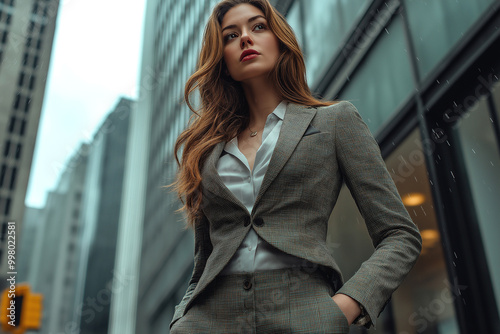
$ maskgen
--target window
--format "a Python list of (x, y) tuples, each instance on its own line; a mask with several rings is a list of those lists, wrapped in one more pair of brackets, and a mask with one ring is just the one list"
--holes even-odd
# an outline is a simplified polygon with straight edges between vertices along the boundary
[(29, 85), (29, 89), (32, 90), (33, 90), (35, 81), (35, 76), (33, 75), (30, 76)]
[(28, 113), (30, 104), (32, 99), (30, 98), (26, 98), (25, 101), (24, 112), (27, 113)]
[[(488, 0), (463, 1), (451, 0), (429, 1), (413, 0), (405, 0), (410, 30), (418, 62), (418, 68), (421, 75), (422, 79), (445, 57), (448, 52), (467, 32), (471, 27), (481, 16), (484, 12), (495, 0)], [(435, 24), (428, 24), (428, 22), (439, 22), (441, 28), (437, 29)]]
[(9, 127), (9, 133), (13, 133), (14, 131), (14, 129), (16, 125), (16, 118), (12, 116), (10, 120)]
[(494, 296), (498, 305), (500, 305), (500, 268), (498, 264), (498, 254), (500, 254), (500, 246), (497, 239), (500, 234), (500, 225), (498, 221), (500, 210), (498, 203), (500, 196), (500, 157), (498, 144), (491, 119), (489, 106), (486, 98), (482, 98), (465, 114), (460, 119), (453, 127), (455, 141), (459, 144), (462, 162), (465, 167), (466, 175), (461, 176), (468, 179), (472, 199), (471, 204), (475, 209), (478, 224), (490, 273)]
[(311, 86), (328, 64), (328, 62), (338, 50), (343, 40), (356, 22), (357, 18), (365, 12), (367, 7), (371, 1), (361, 0), (299, 0), (294, 2), (287, 16), (287, 20), (297, 36), (303, 50), (307, 69), (307, 81)]
[(18, 144), (17, 145), (15, 156), (15, 159), (18, 160), (21, 156), (21, 152), (22, 146), (20, 143)]
[(11, 22), (12, 15), (11, 14), (7, 14), (6, 23), (9, 25)]
[(23, 136), (25, 132), (26, 122), (27, 121), (23, 120), (22, 119), (20, 128), (19, 133), (22, 137)]
[(39, 56), (35, 56), (34, 58), (33, 65), (33, 69), (37, 69), (39, 60)]
[(31, 33), (32, 33), (35, 27), (35, 23), (34, 21), (30, 21), (28, 28), (28, 32)]
[(11, 142), (9, 141), (11, 140), (7, 140), (4, 147), (4, 157), (8, 157), (10, 149)]
[(27, 48), (31, 47), (32, 41), (32, 37), (28, 37), (26, 40), (26, 47), (29, 47)]
[(21, 94), (19, 93), (17, 93), (14, 101), (14, 106), (13, 106), (16, 111), (19, 107), (21, 98)]
[(3, 185), (4, 181), (6, 172), (7, 172), (7, 166), (4, 164), (3, 164), (0, 170), (0, 189)]
[(2, 43), (5, 44), (6, 44), (7, 40), (7, 38), (8, 32), (6, 31), (3, 32)]
[(41, 49), (42, 41), (41, 39), (38, 39), (36, 47), (39, 51)]
[(414, 86), (410, 63), (405, 40), (403, 24), (401, 16), (395, 16), (389, 26), (381, 34), (375, 42), (365, 59), (356, 70), (348, 82), (346, 88), (340, 92), (340, 98), (350, 100), (358, 109), (374, 135), (386, 121), (392, 116), (394, 112), (410, 95), (413, 91)]
[(23, 72), (21, 72), (19, 76), (18, 85), (20, 87), (22, 87), (24, 82), (25, 73)]
[[(17, 173), (17, 168), (15, 167), (13, 167), (11, 173), (11, 178), (9, 188), (11, 190), (13, 190), (15, 186), (15, 184)], [(10, 200), (9, 198), (8, 201)], [(8, 214), (7, 212), (6, 215)]]
[(4, 215), (7, 216), (10, 214), (11, 200), (11, 198), (7, 198), (6, 201), (4, 212)]
[(3, 222), (2, 224), (0, 240), (3, 241), (5, 240), (5, 237), (7, 233), (7, 229), (8, 225), (7, 222)]

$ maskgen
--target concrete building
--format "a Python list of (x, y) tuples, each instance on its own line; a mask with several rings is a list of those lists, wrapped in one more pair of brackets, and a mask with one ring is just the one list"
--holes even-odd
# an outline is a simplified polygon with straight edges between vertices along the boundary
[[(87, 155), (89, 148), (89, 144), (82, 144), (75, 154), (68, 161), (54, 189), (49, 192), (45, 208), (36, 211), (28, 210), (25, 221), (26, 225), (25, 234), (22, 241), (20, 259), (22, 266), (28, 266), (28, 272), (23, 272), (20, 278), (29, 282), (34, 292), (43, 294), (43, 313), (41, 333), (55, 333), (64, 332), (65, 328), (71, 325), (74, 310), (78, 263), (79, 264), (83, 222), (80, 217), (87, 166)], [(37, 217), (33, 217), (31, 213), (37, 213)], [(36, 230), (36, 237), (31, 236)]]
[(179, 203), (175, 194), (170, 192), (162, 187), (172, 182), (177, 168), (173, 156), (173, 145), (177, 137), (186, 125), (191, 113), (185, 105), (179, 103), (182, 97), (185, 82), (195, 67), (205, 22), (215, 1), (195, 0), (184, 1), (162, 0), (150, 0), (147, 4), (141, 79), (141, 90), (139, 105), (142, 114), (137, 116), (147, 118), (143, 121), (144, 129), (148, 135), (146, 151), (147, 175), (142, 185), (143, 201), (141, 209), (143, 216), (137, 218), (143, 223), (140, 264), (136, 271), (139, 276), (139, 287), (136, 299), (137, 309), (135, 329), (131, 319), (117, 318), (115, 322), (124, 321), (130, 325), (124, 333), (160, 333), (167, 332), (174, 306), (185, 290), (192, 269), (193, 241), (192, 231), (182, 231), (182, 216), (176, 213)]
[(129, 129), (130, 114), (136, 102), (122, 97), (117, 105), (96, 132), (89, 148), (84, 190), (82, 197), (81, 218), (83, 222), (83, 232), (79, 268), (74, 272), (77, 276), (76, 311), (73, 315), (73, 323), (77, 324), (81, 334), (90, 334), (107, 333), (112, 292), (113, 288), (113, 279), (122, 278), (114, 272), (119, 219), (122, 204), (122, 194)]
[(45, 89), (59, 4), (59, 0), (2, 0), (0, 4), (0, 188), (0, 289), (6, 286), (5, 276), (8, 271), (7, 266), (6, 238), (7, 222), (12, 221), (16, 222), (17, 237), (19, 238), (22, 227), (25, 198)]
[(41, 225), (42, 223), (40, 219), (43, 214), (43, 208), (38, 208), (26, 207), (24, 214), (22, 227), (21, 238), (19, 241), (18, 252), (18, 282), (30, 281), (30, 277), (33, 273), (32, 268), (32, 260), (36, 258), (35, 247), (36, 242), (40, 234), (42, 229)]

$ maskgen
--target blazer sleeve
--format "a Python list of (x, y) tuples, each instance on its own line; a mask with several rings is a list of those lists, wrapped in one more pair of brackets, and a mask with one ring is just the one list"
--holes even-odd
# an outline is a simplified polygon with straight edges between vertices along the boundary
[(194, 239), (195, 243), (194, 256), (194, 265), (192, 275), (188, 284), (188, 287), (184, 296), (180, 303), (175, 308), (174, 315), (169, 327), (171, 328), (176, 321), (182, 317), (186, 306), (204, 270), (207, 260), (213, 249), (210, 239), (208, 221), (203, 212), (200, 217), (196, 220), (194, 230)]
[(402, 202), (401, 198), (381, 156), (379, 147), (366, 124), (353, 104), (346, 101), (337, 113), (335, 120), (335, 144), (337, 159), (345, 182), (349, 189), (364, 220), (376, 251), (365, 261), (354, 275), (336, 292), (347, 295), (359, 302), (367, 312), (371, 321), (365, 327), (375, 326), (375, 321), (389, 300), (393, 292), (402, 282), (415, 263), (421, 251), (422, 240), (418, 229), (411, 219)]

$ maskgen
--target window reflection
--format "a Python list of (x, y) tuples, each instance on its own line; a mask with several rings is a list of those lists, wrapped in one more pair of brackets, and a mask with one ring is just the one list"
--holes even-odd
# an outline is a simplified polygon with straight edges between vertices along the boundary
[[(499, 200), (500, 196), (500, 157), (498, 145), (489, 111), (487, 100), (483, 98), (476, 103), (457, 123), (454, 128), (460, 142), (460, 147), (472, 197), (472, 204), (475, 209), (485, 252), (497, 305), (500, 305), (500, 267), (498, 263), (498, 256), (500, 249), (498, 238), (500, 234), (500, 225), (498, 219), (500, 212)], [(498, 100), (499, 88), (495, 91), (497, 102)]]
[[(494, 1), (495, 0), (444, 0), (436, 1), (406, 0), (405, 4), (407, 8), (408, 19), (411, 33), (417, 56), (419, 70), (423, 79), (432, 69), (446, 54), (464, 35)], [(429, 22), (439, 22), (439, 29), (436, 29), (436, 24), (429, 24)]]
[(345, 88), (340, 94), (342, 99), (346, 99), (353, 102), (365, 119), (372, 133), (376, 133), (398, 107), (411, 93), (413, 89), (413, 82), (410, 64), (405, 42), (404, 31), (401, 17), (396, 16), (382, 35), (376, 42), (366, 59), (356, 71)]
[(419, 131), (415, 129), (408, 137), (386, 160), (387, 166), (394, 180), (406, 208), (412, 219), (417, 225), (421, 233), (423, 246), (421, 254), (416, 264), (403, 283), (393, 295), (392, 301), (394, 322), (396, 333), (437, 333), (444, 334), (458, 333), (458, 327), (454, 307), (455, 296), (450, 288), (443, 251), (441, 238), (435, 213), (428, 174), (426, 166), (422, 143)]
[(358, 18), (372, 1), (364, 0), (295, 0), (287, 16), (287, 20), (292, 27), (298, 38), (304, 52), (307, 70), (307, 77), (309, 85), (312, 87), (332, 58), (337, 52), (344, 39), (350, 30), (354, 28)]

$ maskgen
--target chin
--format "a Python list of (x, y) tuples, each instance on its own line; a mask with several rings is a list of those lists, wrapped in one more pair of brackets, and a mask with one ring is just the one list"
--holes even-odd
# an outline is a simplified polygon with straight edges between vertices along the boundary
[(257, 79), (256, 80), (269, 77), (270, 71), (262, 71), (250, 70), (251, 73), (239, 73), (231, 76), (234, 80), (240, 82), (249, 81), (253, 79)]

